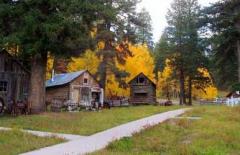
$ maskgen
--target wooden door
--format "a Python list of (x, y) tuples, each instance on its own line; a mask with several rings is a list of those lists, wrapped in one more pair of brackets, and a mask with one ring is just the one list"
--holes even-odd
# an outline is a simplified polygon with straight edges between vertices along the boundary
[(81, 90), (81, 100), (83, 101), (81, 101), (84, 105), (85, 106), (91, 106), (91, 89), (87, 87), (83, 87)]
[(75, 88), (74, 90), (73, 88), (72, 97), (72, 101), (75, 103), (79, 103), (80, 92), (79, 89)]

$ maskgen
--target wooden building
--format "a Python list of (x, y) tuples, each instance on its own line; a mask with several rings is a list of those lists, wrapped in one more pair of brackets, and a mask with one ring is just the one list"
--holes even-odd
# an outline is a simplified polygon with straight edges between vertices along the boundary
[(233, 91), (229, 93), (226, 97), (227, 98), (240, 98), (240, 91)]
[(54, 100), (70, 101), (72, 103), (78, 104), (78, 105), (87, 107), (92, 105), (91, 104), (93, 100), (102, 104), (103, 104), (103, 88), (102, 90), (99, 84), (94, 78), (86, 69), (82, 71), (75, 72), (71, 73), (61, 74), (54, 75), (52, 79), (46, 81), (46, 101), (52, 104)]
[(6, 108), (10, 102), (14, 101), (22, 101), (27, 99), (29, 85), (30, 73), (22, 64), (22, 63), (18, 61), (15, 57), (11, 56), (7, 51), (3, 50), (4, 51), (0, 51), (0, 113), (1, 113), (3, 109), (3, 107), (4, 103)]
[(130, 90), (130, 103), (134, 105), (143, 104), (152, 104), (156, 103), (156, 84), (145, 75), (142, 73), (141, 73), (138, 75), (129, 82)]

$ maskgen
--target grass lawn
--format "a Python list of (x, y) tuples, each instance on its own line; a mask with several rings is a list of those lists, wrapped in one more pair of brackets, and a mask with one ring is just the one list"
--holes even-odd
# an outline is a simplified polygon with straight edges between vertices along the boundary
[(20, 132), (21, 131), (0, 131), (0, 155), (15, 155), (26, 152), (38, 149), (60, 143), (64, 141), (63, 139), (53, 138), (54, 137), (48, 138), (43, 138)]
[(40, 115), (24, 116), (20, 116), (16, 118), (7, 116), (0, 117), (0, 127), (9, 127), (25, 129), (44, 131), (53, 132), (74, 134), (85, 135), (90, 135), (116, 126), (125, 123), (159, 113), (180, 108), (180, 106), (165, 107), (159, 106), (139, 106), (135, 107), (117, 108), (113, 108), (110, 110), (104, 110), (100, 112), (89, 112), (67, 113), (47, 113)]
[(123, 138), (122, 140), (116, 141), (109, 145), (106, 149), (99, 152), (93, 154), (116, 155), (114, 154), (123, 155), (129, 154), (156, 155), (202, 155), (240, 155), (240, 107), (230, 108), (232, 107), (218, 106), (200, 106), (191, 111), (186, 114), (186, 116), (198, 116), (203, 118), (199, 120), (173, 119), (166, 122), (157, 126), (153, 127), (134, 135), (132, 138)]

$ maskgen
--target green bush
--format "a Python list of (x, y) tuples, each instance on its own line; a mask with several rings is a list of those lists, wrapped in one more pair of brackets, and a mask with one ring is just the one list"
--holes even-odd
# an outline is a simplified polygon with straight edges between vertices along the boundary
[(240, 91), (240, 83), (237, 83), (232, 86), (232, 91)]

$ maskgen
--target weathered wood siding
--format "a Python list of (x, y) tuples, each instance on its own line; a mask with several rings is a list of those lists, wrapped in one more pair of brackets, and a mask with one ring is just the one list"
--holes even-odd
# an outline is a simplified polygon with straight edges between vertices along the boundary
[[(137, 105), (138, 104), (151, 104), (156, 103), (156, 87), (154, 83), (152, 82), (142, 74), (132, 80), (130, 83), (130, 103), (133, 104)], [(139, 77), (144, 78), (144, 83), (139, 83), (138, 80)]]
[[(73, 86), (79, 85), (83, 86), (96, 87), (100, 87), (98, 83), (92, 76), (93, 75), (91, 75), (87, 72), (84, 73), (80, 76), (70, 83), (72, 87)], [(86, 84), (84, 84), (84, 78), (88, 79), (88, 83)]]
[[(91, 104), (92, 94), (91, 89), (94, 88), (99, 88), (100, 90), (100, 86), (94, 78), (88, 73), (90, 72), (86, 72), (80, 76), (70, 83), (70, 98), (73, 100), (74, 97), (76, 101), (82, 105), (87, 105)], [(74, 91), (80, 95), (78, 96), (74, 96)], [(84, 83), (84, 79), (87, 79), (87, 83)]]
[[(86, 72), (84, 73), (72, 81), (68, 84), (60, 86), (52, 87), (46, 89), (46, 101), (51, 103), (54, 99), (67, 100), (78, 100), (75, 102), (80, 103), (82, 97), (82, 89), (83, 87), (94, 88), (99, 88), (100, 90), (100, 86), (94, 78), (87, 72)], [(87, 79), (88, 83), (84, 83), (84, 79)], [(89, 100), (90, 102), (90, 99)]]
[(46, 89), (46, 100), (47, 102), (51, 102), (55, 99), (65, 100), (69, 100), (70, 99), (69, 96), (70, 96), (69, 92), (70, 94), (69, 90), (70, 90), (69, 84), (65, 85), (56, 87), (52, 87), (51, 89), (51, 87)]
[(13, 100), (17, 101), (19, 100), (23, 100), (27, 98), (29, 85), (30, 73), (23, 67), (21, 63), (16, 60), (10, 55), (6, 52), (0, 52), (0, 82), (6, 82), (7, 84), (7, 91), (5, 92), (0, 91), (0, 98), (3, 98), (5, 103), (7, 103), (7, 101)]

